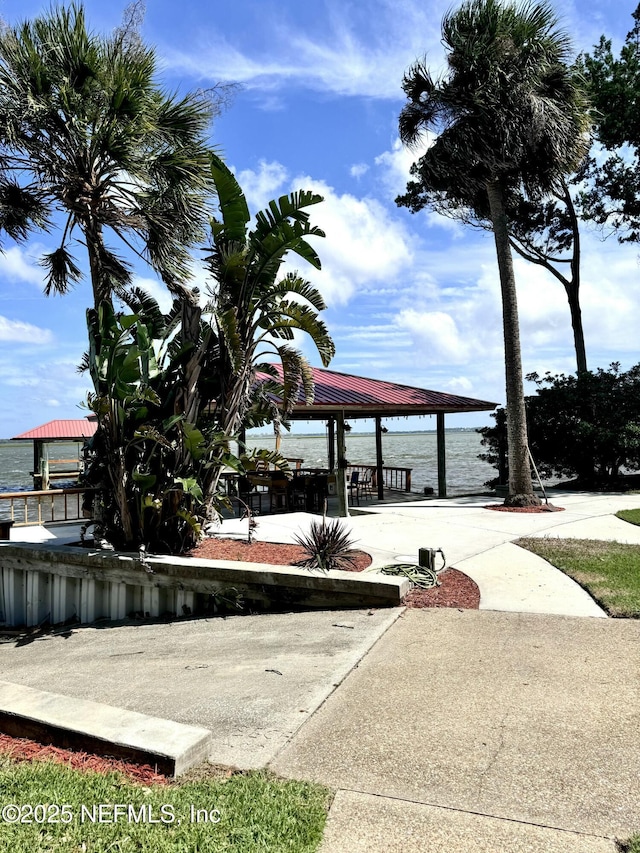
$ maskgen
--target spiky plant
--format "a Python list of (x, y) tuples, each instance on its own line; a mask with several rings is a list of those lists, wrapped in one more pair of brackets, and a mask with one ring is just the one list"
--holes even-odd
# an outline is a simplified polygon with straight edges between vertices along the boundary
[(338, 518), (329, 523), (323, 517), (322, 521), (313, 520), (308, 534), (295, 534), (295, 540), (305, 551), (308, 556), (298, 562), (301, 567), (312, 569), (318, 569), (325, 572), (331, 569), (338, 569), (351, 567), (355, 565), (355, 558), (352, 552), (353, 541), (343, 523)]

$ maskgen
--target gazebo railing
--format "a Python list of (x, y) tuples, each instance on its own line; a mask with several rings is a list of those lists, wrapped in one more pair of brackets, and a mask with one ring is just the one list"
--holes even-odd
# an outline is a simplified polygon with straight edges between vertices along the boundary
[[(383, 466), (382, 470), (383, 474), (383, 486), (385, 489), (411, 492), (411, 482), (412, 468), (401, 467)], [(372, 481), (372, 487), (377, 487), (377, 470), (375, 465), (367, 464), (349, 464), (348, 468), (352, 471), (357, 471), (366, 477), (370, 476)]]
[(0, 519), (13, 522), (15, 526), (21, 526), (82, 519), (82, 497), (87, 490), (86, 488), (71, 488), (65, 489), (30, 491), (4, 492), (0, 493)]

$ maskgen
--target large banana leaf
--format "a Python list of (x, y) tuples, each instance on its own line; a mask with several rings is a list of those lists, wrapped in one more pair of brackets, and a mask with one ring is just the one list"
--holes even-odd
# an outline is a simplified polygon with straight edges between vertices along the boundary
[(217, 195), (222, 218), (222, 224), (214, 219), (211, 224), (214, 231), (214, 239), (219, 239), (223, 234), (226, 241), (244, 242), (246, 235), (246, 228), (250, 220), (250, 215), (245, 196), (234, 175), (222, 160), (215, 153), (211, 153), (211, 172)]

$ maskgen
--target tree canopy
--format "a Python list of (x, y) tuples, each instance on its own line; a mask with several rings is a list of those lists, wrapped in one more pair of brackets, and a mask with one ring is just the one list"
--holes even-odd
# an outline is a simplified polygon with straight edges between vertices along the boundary
[[(619, 488), (624, 484), (620, 477), (626, 471), (640, 469), (640, 364), (622, 372), (618, 363), (613, 363), (608, 370), (587, 371), (576, 376), (546, 374), (542, 377), (532, 373), (528, 378), (536, 382), (537, 393), (526, 398), (527, 411), (532, 452), (541, 475), (547, 477), (577, 477), (581, 488)], [(488, 450), (479, 457), (499, 468), (501, 483), (505, 475), (504, 432), (504, 410), (498, 409), (494, 416), (497, 425), (480, 429), (483, 444)]]
[(614, 57), (611, 40), (602, 36), (592, 54), (585, 54), (581, 59), (594, 107), (597, 140), (608, 153), (603, 162), (590, 161), (589, 175), (590, 183), (582, 198), (582, 213), (606, 229), (613, 229), (621, 242), (640, 242), (640, 4), (633, 13), (634, 26), (628, 34), (618, 57)]
[[(74, 251), (74, 240), (86, 244), (95, 306), (130, 283), (133, 270), (123, 254), (125, 245), (138, 254), (164, 279), (181, 281), (189, 277), (190, 248), (204, 237), (207, 197), (211, 190), (208, 168), (207, 134), (212, 116), (212, 101), (198, 92), (182, 97), (167, 95), (155, 78), (157, 62), (154, 51), (137, 38), (133, 23), (106, 37), (89, 31), (82, 5), (53, 7), (48, 13), (0, 32), (0, 234), (24, 243), (35, 230), (52, 231), (63, 217), (59, 247), (40, 258), (46, 271), (45, 292), (64, 293), (83, 277)], [(108, 233), (121, 245), (119, 251), (107, 243)]]

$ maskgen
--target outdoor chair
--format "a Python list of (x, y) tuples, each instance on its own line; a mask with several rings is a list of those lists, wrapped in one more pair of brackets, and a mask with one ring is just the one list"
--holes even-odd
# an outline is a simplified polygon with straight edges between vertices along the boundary
[(288, 509), (288, 482), (285, 477), (281, 479), (274, 479), (269, 487), (270, 509), (271, 513), (282, 511), (286, 512)]
[(359, 483), (360, 491), (363, 496), (368, 499), (373, 499), (374, 496), (373, 491), (372, 470), (368, 469), (362, 478), (359, 478)]
[(351, 503), (356, 502), (359, 507), (360, 504), (360, 486), (359, 477), (360, 475), (358, 471), (352, 471), (348, 485), (348, 496)]
[(262, 508), (261, 500), (262, 494), (251, 482), (247, 477), (240, 477), (238, 480), (238, 496), (241, 502), (240, 511), (241, 516), (247, 506), (251, 512), (261, 513)]
[(307, 509), (307, 502), (308, 478), (303, 476), (298, 475), (293, 477), (289, 485), (289, 491), (288, 498), (289, 508), (295, 511), (300, 509), (304, 511)]

